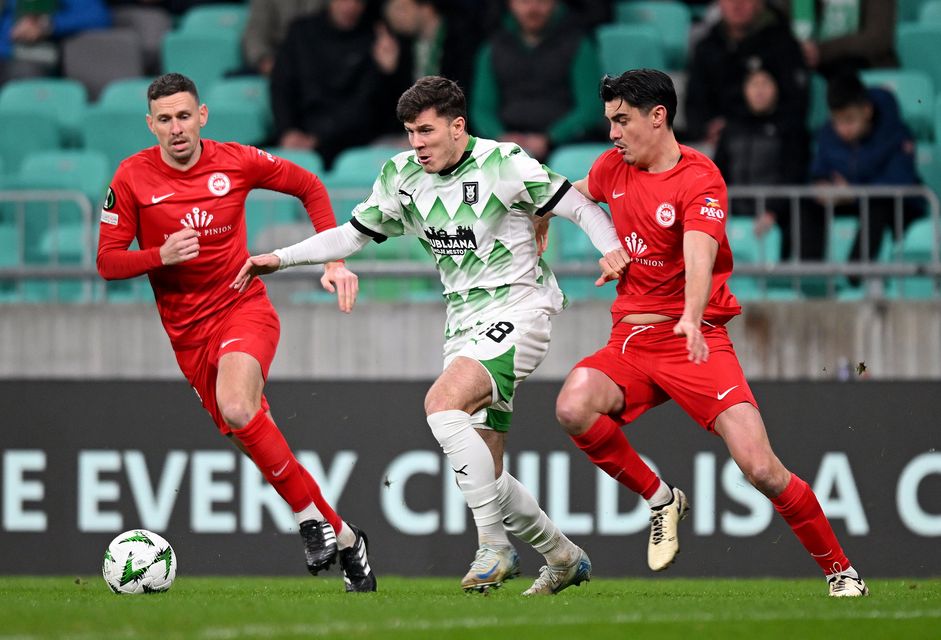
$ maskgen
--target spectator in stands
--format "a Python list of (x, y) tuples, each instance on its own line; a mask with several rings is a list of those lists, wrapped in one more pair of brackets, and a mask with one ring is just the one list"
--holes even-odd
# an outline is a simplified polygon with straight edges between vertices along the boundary
[(742, 89), (747, 74), (757, 68), (768, 70), (776, 79), (779, 85), (775, 122), (779, 124), (805, 118), (808, 102), (807, 73), (799, 43), (792, 34), (789, 23), (781, 13), (766, 5), (765, 0), (719, 0), (721, 19), (696, 46), (690, 60), (686, 100), (687, 139), (715, 145), (726, 122), (730, 119), (747, 117), (748, 110)]
[(806, 63), (809, 67), (828, 77), (845, 72), (873, 67), (895, 66), (897, 62), (895, 54), (894, 42), (896, 21), (896, 0), (812, 0), (813, 14), (809, 16), (794, 15), (796, 31), (800, 37)]
[(272, 71), (270, 88), (273, 114), (280, 146), (287, 148), (317, 150), (328, 164), (345, 148), (365, 144), (395, 127), (390, 116), (403, 86), (407, 88), (411, 79), (397, 67), (398, 43), (385, 29), (375, 27), (366, 14), (367, 0), (329, 0), (325, 11), (320, 15), (299, 18), (290, 25), (287, 36), (278, 51)]
[[(809, 137), (803, 118), (779, 118), (777, 113), (780, 100), (779, 85), (773, 74), (767, 70), (759, 68), (748, 73), (742, 87), (747, 111), (743, 117), (730, 117), (720, 135), (714, 160), (729, 185), (767, 185), (802, 184), (806, 181), (809, 156)], [(782, 253), (785, 257), (790, 256), (790, 203), (785, 197), (766, 200), (764, 210), (757, 211), (757, 201), (749, 199), (735, 200), (733, 215), (754, 215), (756, 235), (762, 235), (777, 221), (783, 230)], [(802, 250), (814, 251), (812, 244), (819, 243), (817, 258), (822, 254), (822, 240), (819, 235), (802, 244)]]
[(509, 0), (510, 14), (502, 27), (485, 44), (477, 59), (470, 103), (471, 120), (478, 135), (516, 143), (532, 156), (543, 161), (554, 146), (586, 139), (600, 127), (595, 101), (599, 63), (593, 41), (569, 19), (566, 7), (553, 0)]
[[(831, 117), (818, 134), (816, 152), (810, 170), (811, 178), (816, 184), (838, 186), (900, 186), (917, 185), (921, 182), (915, 167), (913, 135), (901, 118), (899, 107), (894, 96), (883, 88), (866, 88), (856, 74), (844, 74), (830, 79), (826, 96)], [(871, 260), (879, 255), (885, 231), (894, 229), (894, 198), (871, 198), (869, 202), (867, 259)], [(860, 216), (860, 202), (854, 198), (836, 204), (835, 215)], [(903, 227), (921, 215), (921, 202), (906, 202), (903, 208)], [(862, 255), (863, 228), (852, 247), (849, 261), (858, 261)], [(817, 228), (821, 233), (824, 222), (822, 203), (818, 205)]]
[(268, 76), (273, 68), (276, 51), (286, 36), (290, 23), (298, 17), (314, 15), (320, 12), (326, 4), (324, 0), (250, 0), (248, 16), (242, 40), (243, 53), (247, 66), (251, 72)]
[(0, 0), (0, 84), (12, 79), (48, 75), (56, 72), (59, 58), (58, 40), (85, 30), (111, 26), (111, 16), (103, 0), (71, 0), (20, 2), (19, 7), (17, 0)]
[(384, 7), (385, 19), (392, 33), (406, 40), (400, 50), (401, 59), (399, 63), (409, 69), (411, 81), (429, 75), (440, 75), (456, 82), (468, 94), (473, 72), (473, 62), (479, 40), (477, 26), (465, 24), (460, 15), (447, 10), (453, 4), (448, 0), (387, 0)]

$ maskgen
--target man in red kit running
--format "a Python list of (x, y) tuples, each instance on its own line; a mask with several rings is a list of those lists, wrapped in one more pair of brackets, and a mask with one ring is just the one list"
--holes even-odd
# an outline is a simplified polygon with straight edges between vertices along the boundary
[[(201, 139), (200, 130), (207, 122), (208, 108), (200, 102), (195, 84), (183, 75), (172, 73), (159, 77), (149, 86), (147, 124), (159, 143), (124, 160), (116, 171), (102, 210), (97, 268), (108, 281), (148, 274), (155, 295), (157, 308), (181, 369), (220, 430), (256, 463), (262, 474), (292, 508), (304, 542), (307, 567), (313, 575), (331, 566), (339, 556), (347, 591), (376, 591), (376, 580), (366, 558), (366, 534), (341, 519), (323, 497), (319, 486), (295, 457), (271, 416), (263, 388), (279, 337), (280, 323), (263, 284), (258, 280), (241, 296), (227, 287), (248, 256), (244, 205), (248, 192), (257, 187), (292, 194), (302, 201), (318, 232), (337, 226), (326, 190), (316, 176), (291, 163), (253, 147)], [(340, 263), (327, 264), (321, 283), (329, 292), (337, 291), (341, 311), (350, 312), (358, 289), (357, 278)], [(135, 236), (141, 250), (127, 250)]]
[(726, 233), (727, 189), (721, 174), (708, 157), (676, 142), (672, 127), (677, 101), (671, 78), (657, 70), (641, 69), (603, 78), (600, 92), (614, 147), (597, 158), (587, 177), (574, 185), (592, 200), (609, 203), (615, 227), (630, 260), (626, 269), (601, 260), (603, 274), (596, 284), (617, 278), (617, 297), (612, 307), (613, 327), (608, 345), (579, 362), (566, 379), (557, 401), (557, 417), (572, 439), (598, 467), (647, 500), (652, 509), (648, 563), (654, 572), (668, 568), (678, 552), (677, 526), (689, 507), (683, 492), (666, 484), (643, 462), (620, 428), (671, 397), (701, 426), (723, 438), (732, 457), (752, 485), (768, 497), (828, 578), (830, 596), (867, 596), (868, 589), (847, 558), (809, 485), (784, 467), (771, 448), (764, 425), (724, 325), (742, 310), (727, 285), (733, 262)]

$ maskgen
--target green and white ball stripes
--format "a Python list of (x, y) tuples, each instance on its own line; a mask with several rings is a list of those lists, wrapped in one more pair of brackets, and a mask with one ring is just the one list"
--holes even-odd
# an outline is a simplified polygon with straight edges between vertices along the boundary
[(550, 314), (558, 313), (564, 307), (564, 298), (553, 274), (537, 254), (534, 236), (533, 219), (566, 184), (566, 179), (526, 155), (517, 145), (470, 137), (467, 150), (459, 165), (446, 174), (425, 174), (413, 150), (396, 155), (384, 165), (368, 199), (353, 210), (354, 225), (371, 232), (377, 240), (409, 234), (417, 236), (436, 261), (447, 303), (446, 337), (473, 330), (486, 318), (496, 317), (501, 309), (518, 309), (521, 305)]

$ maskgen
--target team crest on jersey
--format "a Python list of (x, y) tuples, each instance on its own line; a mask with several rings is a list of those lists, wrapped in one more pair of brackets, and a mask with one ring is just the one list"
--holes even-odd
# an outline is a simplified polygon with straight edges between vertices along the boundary
[(113, 209), (115, 205), (115, 196), (112, 188), (109, 185), (104, 202), (104, 209), (109, 210)]
[(458, 226), (453, 234), (449, 233), (446, 229), (437, 229), (433, 227), (425, 228), (424, 232), (433, 251), (440, 255), (462, 255), (469, 251), (477, 250), (477, 243), (475, 234), (471, 226)]
[(668, 202), (664, 202), (658, 206), (655, 216), (657, 223), (664, 228), (668, 228), (674, 224), (676, 217), (676, 212), (674, 206)]
[(219, 172), (210, 175), (207, 186), (210, 192), (217, 196), (222, 196), (227, 194), (231, 187), (231, 182), (229, 178), (226, 174)]
[(463, 201), (465, 204), (472, 205), (477, 203), (479, 198), (479, 183), (475, 181), (475, 182), (462, 182), (463, 194)]

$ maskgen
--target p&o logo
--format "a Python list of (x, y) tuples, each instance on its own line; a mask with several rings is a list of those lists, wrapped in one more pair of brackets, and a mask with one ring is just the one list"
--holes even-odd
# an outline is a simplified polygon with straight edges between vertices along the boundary
[(700, 214), (707, 217), (720, 220), (725, 217), (725, 212), (720, 208), (720, 204), (718, 199), (710, 197), (705, 197), (705, 203), (700, 210)]

